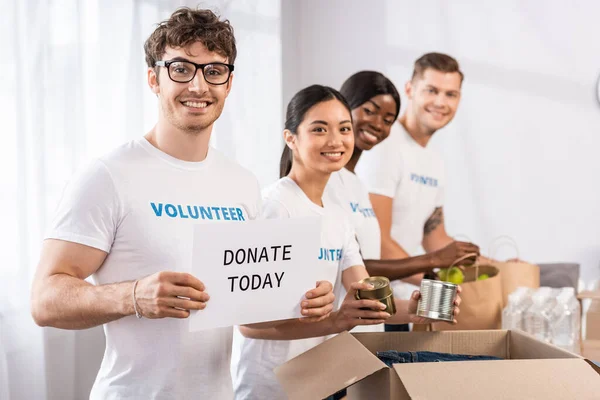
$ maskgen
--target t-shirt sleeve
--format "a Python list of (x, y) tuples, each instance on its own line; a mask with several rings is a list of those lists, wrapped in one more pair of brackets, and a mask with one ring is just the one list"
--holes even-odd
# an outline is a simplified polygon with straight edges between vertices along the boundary
[(248, 213), (249, 213), (249, 220), (261, 219), (262, 217), (263, 205), (263, 201), (261, 193), (260, 186), (257, 179), (256, 181), (255, 189), (254, 187), (255, 192), (252, 196), (253, 200), (252, 206)]
[(112, 246), (121, 217), (123, 208), (118, 196), (114, 182), (105, 164), (98, 160), (79, 173), (67, 184), (45, 237), (47, 239), (56, 239), (83, 244), (109, 253)]
[(357, 175), (367, 188), (369, 192), (393, 198), (394, 197), (402, 176), (403, 162), (400, 150), (391, 142), (385, 141), (369, 150), (363, 152), (355, 169)]
[(287, 207), (281, 202), (277, 200), (269, 199), (264, 199), (260, 216), (260, 219), (271, 219), (286, 218), (290, 218), (290, 213)]
[(360, 248), (356, 238), (356, 235), (354, 229), (348, 220), (346, 223), (346, 236), (345, 245), (343, 251), (341, 269), (342, 271), (354, 266), (365, 266), (360, 252)]

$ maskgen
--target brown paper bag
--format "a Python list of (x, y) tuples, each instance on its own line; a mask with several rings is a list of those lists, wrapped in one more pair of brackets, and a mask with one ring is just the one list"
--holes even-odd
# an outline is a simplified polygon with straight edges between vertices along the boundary
[(514, 248), (516, 255), (515, 261), (506, 261), (504, 262), (496, 261), (491, 264), (495, 266), (500, 270), (501, 274), (503, 297), (503, 308), (508, 304), (508, 295), (521, 286), (532, 288), (539, 288), (540, 284), (540, 267), (536, 265), (519, 260), (519, 251), (516, 243), (510, 236), (499, 236), (491, 243), (489, 256), (495, 259), (495, 253), (500, 246), (507, 243)]
[[(449, 330), (474, 330), (497, 329), (501, 329), (501, 318), (503, 306), (502, 299), (502, 287), (501, 274), (497, 267), (490, 265), (479, 265), (481, 266), (467, 267), (464, 272), (466, 278), (461, 285), (462, 291), (460, 295), (462, 300), (460, 307), (460, 313), (457, 318), (458, 324), (452, 324), (441, 322), (437, 322), (433, 323), (431, 329), (434, 331)], [(483, 280), (477, 280), (476, 277), (482, 274), (488, 274), (490, 278)]]
[[(474, 266), (464, 268), (464, 280), (461, 285), (462, 291), (460, 295), (462, 300), (460, 307), (460, 313), (457, 318), (457, 324), (452, 324), (445, 322), (437, 322), (427, 325), (414, 324), (413, 331), (424, 331), (431, 330), (435, 331), (448, 330), (475, 330), (500, 329), (503, 305), (501, 273), (498, 268), (492, 265), (479, 265), (477, 260)], [(462, 260), (469, 258), (475, 254), (467, 254), (454, 262), (449, 268), (451, 268), (455, 265), (459, 265)], [(476, 280), (481, 274), (487, 274), (489, 277), (483, 280)]]
[(509, 295), (521, 286), (532, 288), (540, 288), (540, 270), (539, 266), (522, 261), (507, 261), (505, 262), (494, 262), (491, 264), (499, 269), (501, 275), (503, 298), (503, 308), (507, 305)]

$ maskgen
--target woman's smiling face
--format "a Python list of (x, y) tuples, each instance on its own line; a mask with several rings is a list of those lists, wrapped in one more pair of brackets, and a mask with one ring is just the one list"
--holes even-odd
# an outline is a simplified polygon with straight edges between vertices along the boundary
[(308, 110), (295, 135), (286, 134), (286, 141), (293, 151), (293, 166), (329, 174), (342, 169), (350, 159), (354, 148), (354, 139), (351, 115), (347, 108), (339, 101), (334, 99), (318, 103)]
[(352, 110), (352, 115), (354, 123), (355, 145), (359, 150), (369, 150), (389, 136), (391, 127), (396, 119), (396, 102), (392, 96), (388, 94), (382, 94), (374, 97)]

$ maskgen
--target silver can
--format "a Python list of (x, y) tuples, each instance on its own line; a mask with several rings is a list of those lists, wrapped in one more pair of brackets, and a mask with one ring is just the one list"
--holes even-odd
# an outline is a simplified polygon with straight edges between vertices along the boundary
[(456, 298), (458, 285), (452, 283), (434, 280), (422, 279), (420, 288), (421, 296), (418, 304), (417, 315), (436, 320), (440, 320), (452, 322), (454, 319), (454, 303)]

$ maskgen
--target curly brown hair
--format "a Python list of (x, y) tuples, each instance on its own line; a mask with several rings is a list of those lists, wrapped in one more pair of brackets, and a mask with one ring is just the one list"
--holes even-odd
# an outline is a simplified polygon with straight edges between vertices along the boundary
[(208, 9), (192, 9), (188, 7), (180, 7), (172, 14), (169, 19), (160, 23), (144, 44), (145, 56), (148, 67), (154, 68), (156, 63), (164, 54), (167, 46), (175, 48), (185, 47), (199, 40), (209, 51), (217, 53), (227, 58), (227, 63), (234, 64), (237, 54), (234, 32), (229, 20), (220, 20), (218, 15)]

